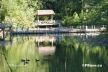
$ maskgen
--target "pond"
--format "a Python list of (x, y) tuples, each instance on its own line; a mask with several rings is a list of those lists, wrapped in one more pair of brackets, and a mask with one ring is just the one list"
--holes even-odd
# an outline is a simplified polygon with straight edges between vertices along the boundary
[(103, 33), (104, 34), (100, 33), (74, 33), (70, 34), (66, 33), (68, 34), (58, 34), (40, 35), (19, 35), (11, 36), (8, 40), (0, 41), (0, 72), (107, 72), (108, 70), (108, 35)]

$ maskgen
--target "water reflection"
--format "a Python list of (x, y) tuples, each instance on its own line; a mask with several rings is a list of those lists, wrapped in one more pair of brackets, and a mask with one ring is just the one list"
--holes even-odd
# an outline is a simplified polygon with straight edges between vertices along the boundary
[(44, 35), (46, 36), (36, 36), (37, 47), (39, 52), (39, 54), (44, 55), (53, 55), (55, 53), (56, 47), (54, 45), (55, 40), (56, 42), (56, 37), (54, 36)]
[[(108, 64), (108, 48), (107, 50), (108, 44), (107, 46), (108, 40), (108, 35), (104, 34), (97, 33), (91, 34), (83, 34), (85, 33), (75, 34), (77, 33), (70, 34), (66, 33), (68, 34), (64, 34), (44, 35), (39, 35), (23, 36), (25, 35), (19, 36), (14, 36), (13, 35), (12, 40), (2, 41), (0, 43), (0, 72), (107, 72)], [(96, 65), (103, 65), (100, 67), (96, 67)], [(95, 65), (95, 67), (90, 67), (90, 65)], [(83, 65), (87, 65), (88, 63), (88, 67)]]

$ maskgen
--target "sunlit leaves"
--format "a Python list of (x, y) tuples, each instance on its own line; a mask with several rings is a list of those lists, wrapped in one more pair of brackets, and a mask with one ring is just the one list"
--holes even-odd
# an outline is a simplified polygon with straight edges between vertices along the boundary
[(5, 20), (3, 20), (4, 22), (11, 23), (14, 25), (12, 26), (19, 27), (29, 27), (33, 26), (34, 16), (36, 12), (36, 10), (40, 8), (39, 0), (13, 0), (15, 1), (11, 0), (3, 0), (2, 4), (4, 5), (2, 5), (3, 9), (7, 11), (6, 13), (7, 14), (3, 16), (5, 16)]

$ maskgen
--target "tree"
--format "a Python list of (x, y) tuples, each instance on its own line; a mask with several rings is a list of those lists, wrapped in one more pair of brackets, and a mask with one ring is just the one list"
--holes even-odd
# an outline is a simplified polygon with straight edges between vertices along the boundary
[[(107, 0), (12, 0), (14, 1), (8, 0), (1, 0), (0, 3), (0, 22), (11, 22), (15, 25), (13, 26), (21, 26), (28, 27), (33, 25), (34, 18), (35, 12), (36, 14), (37, 9), (53, 9), (55, 11), (56, 15), (55, 14), (55, 19), (59, 19), (65, 21), (63, 22), (67, 22), (65, 26), (76, 24), (96, 24), (103, 23), (107, 24), (108, 23), (107, 18), (108, 20), (108, 10), (107, 8), (108, 4)], [(77, 13), (76, 15), (74, 14)], [(70, 24), (67, 24), (68, 23)]]
[(41, 9), (53, 9), (56, 13), (55, 19), (64, 19), (65, 16), (72, 16), (74, 12), (77, 12), (79, 14), (81, 10), (82, 6), (81, 5), (81, 0), (42, 0), (42, 2), (43, 8)]
[(5, 16), (4, 14), (5, 17), (4, 22), (11, 23), (12, 23), (14, 27), (30, 27), (33, 25), (34, 17), (35, 13), (36, 15), (36, 10), (39, 9), (41, 4), (40, 4), (39, 0), (12, 0), (14, 1), (8, 0), (3, 0), (2, 3), (2, 9), (5, 10)]

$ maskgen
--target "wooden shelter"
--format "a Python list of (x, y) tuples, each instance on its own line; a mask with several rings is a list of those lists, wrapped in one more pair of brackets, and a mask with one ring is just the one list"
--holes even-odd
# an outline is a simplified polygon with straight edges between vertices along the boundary
[(52, 27), (57, 25), (57, 23), (54, 19), (53, 21), (53, 18), (55, 14), (53, 10), (37, 10), (37, 15), (36, 26), (39, 27)]

